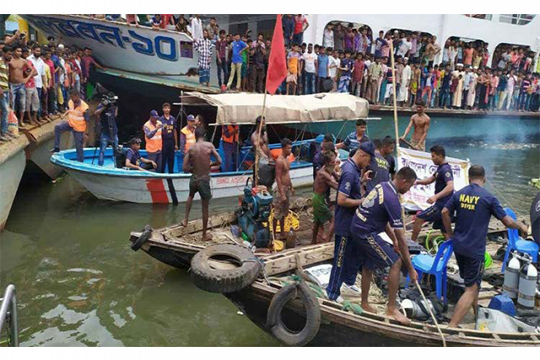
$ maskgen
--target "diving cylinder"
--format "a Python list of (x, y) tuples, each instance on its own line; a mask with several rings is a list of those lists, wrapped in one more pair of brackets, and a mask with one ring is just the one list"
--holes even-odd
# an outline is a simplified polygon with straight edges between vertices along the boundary
[(518, 298), (518, 305), (523, 308), (528, 309), (534, 309), (535, 302), (536, 284), (538, 276), (538, 273), (531, 261), (527, 261), (520, 271), (519, 289)]
[(506, 294), (514, 301), (516, 301), (518, 297), (519, 271), (520, 273), (520, 262), (516, 256), (512, 255), (512, 257), (508, 263), (505, 269), (504, 278), (503, 289)]

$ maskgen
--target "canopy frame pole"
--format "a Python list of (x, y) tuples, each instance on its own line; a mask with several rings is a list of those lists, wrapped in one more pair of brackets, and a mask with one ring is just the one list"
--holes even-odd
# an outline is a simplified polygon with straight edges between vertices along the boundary
[[(259, 167), (260, 155), (259, 156), (260, 150), (258, 144), (255, 150), (255, 166), (253, 175), (254, 179), (253, 178), (254, 186), (258, 186)], [(268, 92), (266, 88), (265, 91), (263, 99), (262, 112), (261, 119), (258, 130), (258, 135), (257, 140), (260, 145), (261, 139), (262, 126), (265, 118), (266, 102)], [(253, 147), (256, 144), (252, 144)]]
[(394, 42), (390, 41), (390, 54), (392, 71), (393, 83), (393, 113), (394, 119), (395, 135), (396, 149), (398, 158), (400, 154), (399, 145), (399, 133), (398, 122), (397, 103), (396, 92), (397, 88), (396, 84), (397, 82), (395, 69), (394, 50), (393, 43)]

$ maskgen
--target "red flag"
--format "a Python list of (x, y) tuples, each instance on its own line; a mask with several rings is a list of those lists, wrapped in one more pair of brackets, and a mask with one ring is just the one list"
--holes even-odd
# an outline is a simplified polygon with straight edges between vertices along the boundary
[(269, 65), (267, 73), (266, 85), (266, 89), (270, 94), (274, 94), (277, 89), (286, 77), (288, 73), (286, 62), (286, 58), (284, 46), (284, 39), (282, 25), (282, 15), (278, 13), (275, 28), (272, 40), (271, 50), (269, 60)]

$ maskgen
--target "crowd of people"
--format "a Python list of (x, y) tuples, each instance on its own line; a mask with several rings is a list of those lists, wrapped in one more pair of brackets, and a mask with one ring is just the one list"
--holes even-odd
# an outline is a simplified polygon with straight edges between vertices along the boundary
[(0, 44), (0, 99), (1, 125), (0, 142), (8, 141), (18, 136), (18, 131), (8, 131), (8, 117), (11, 113), (18, 121), (12, 124), (16, 127), (24, 129), (29, 125), (40, 125), (52, 120), (66, 111), (70, 111), (69, 104), (71, 90), (76, 90), (84, 98), (87, 85), (92, 67), (103, 68), (92, 56), (92, 49), (86, 48), (69, 47), (56, 43), (54, 37), (49, 37), (46, 44), (41, 44), (36, 41), (28, 40), (24, 33), (17, 31), (12, 35), (7, 37)]
[[(371, 104), (391, 105), (395, 83), (398, 106), (413, 107), (418, 100), (423, 100), (428, 108), (476, 110), (538, 111), (540, 107), (540, 75), (533, 72), (533, 60), (535, 55), (528, 46), (500, 45), (490, 58), (487, 42), (477, 41), (466, 42), (458, 38), (449, 38), (442, 47), (437, 41), (437, 37), (420, 32), (395, 30), (387, 32), (380, 31), (376, 38), (368, 26), (356, 26), (352, 24), (330, 23), (325, 27), (321, 44), (308, 44), (303, 41), (304, 32), (310, 26), (306, 16), (301, 14), (285, 14), (282, 21), (287, 60), (288, 75), (278, 90), (280, 94), (309, 94), (331, 91), (346, 92), (368, 99)], [(198, 14), (185, 19), (185, 15), (157, 14), (153, 15), (126, 15), (126, 21), (132, 24), (185, 32), (193, 37), (195, 50), (199, 53), (199, 67), (200, 83), (209, 86), (210, 69), (216, 65), (219, 85), (223, 90), (230, 89), (259, 93), (263, 91), (271, 46), (271, 41), (260, 34), (255, 38), (248, 32), (244, 34), (230, 34), (219, 27), (215, 18), (211, 18), (205, 23)], [(106, 15), (109, 20), (120, 20), (119, 15)], [(391, 64), (391, 55), (395, 61), (395, 82)], [(216, 52), (216, 64), (212, 64), (212, 54)], [(390, 43), (395, 52), (390, 55)]]

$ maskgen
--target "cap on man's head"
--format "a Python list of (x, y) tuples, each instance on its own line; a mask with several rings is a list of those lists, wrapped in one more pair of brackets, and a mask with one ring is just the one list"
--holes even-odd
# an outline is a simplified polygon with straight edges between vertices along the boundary
[(195, 121), (195, 116), (191, 114), (187, 116), (187, 121)]
[(150, 116), (154, 118), (154, 119), (158, 119), (159, 117), (159, 115), (157, 111), (155, 110), (153, 110), (150, 112)]
[(375, 155), (375, 146), (373, 142), (372, 141), (368, 141), (366, 142), (362, 142), (360, 145), (359, 149), (367, 153), (371, 156), (374, 157)]

